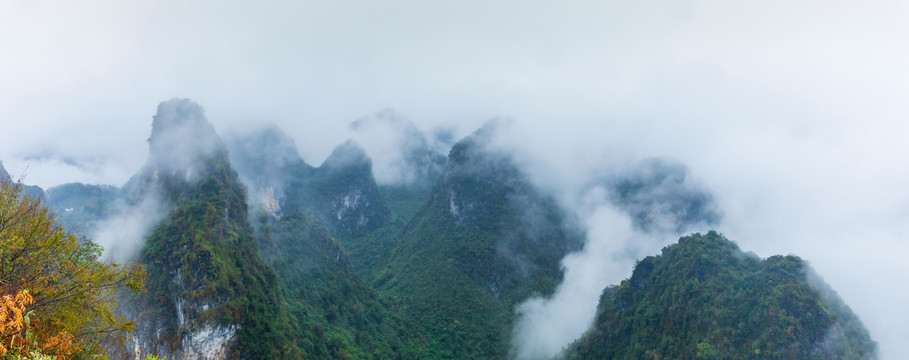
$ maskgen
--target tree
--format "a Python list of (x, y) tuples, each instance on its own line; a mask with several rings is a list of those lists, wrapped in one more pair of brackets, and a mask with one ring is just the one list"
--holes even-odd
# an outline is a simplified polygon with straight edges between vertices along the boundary
[[(23, 195), (21, 184), (0, 181), (0, 296), (21, 296), (26, 289), (30, 301), (17, 303), (26, 314), (33, 314), (30, 319), (36, 342), (43, 344), (54, 339), (66, 338), (72, 344), (73, 353), (64, 355), (73, 358), (94, 354), (103, 354), (105, 350), (122, 343), (133, 324), (115, 313), (114, 292), (125, 286), (135, 291), (141, 290), (144, 275), (142, 268), (137, 265), (124, 265), (101, 261), (102, 247), (88, 240), (67, 232), (55, 221), (55, 216), (41, 200)], [(53, 348), (43, 350), (50, 355), (61, 355)]]

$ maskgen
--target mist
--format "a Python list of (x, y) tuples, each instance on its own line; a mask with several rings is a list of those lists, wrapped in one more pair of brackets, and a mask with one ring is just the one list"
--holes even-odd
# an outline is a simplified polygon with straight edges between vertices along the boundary
[(146, 236), (165, 216), (167, 207), (157, 195), (148, 194), (140, 199), (137, 203), (130, 205), (123, 204), (115, 214), (99, 222), (90, 235), (90, 239), (104, 248), (104, 257), (119, 263), (126, 263), (134, 260), (144, 244)]
[[(0, 47), (7, 56), (0, 58), (0, 158), (10, 172), (45, 188), (68, 182), (123, 184), (146, 164), (151, 105), (174, 96), (187, 96), (204, 105), (216, 129), (262, 122), (278, 123), (294, 140), (303, 159), (319, 165), (335, 147), (350, 138), (350, 122), (392, 106), (426, 133), (448, 127), (456, 139), (479, 127), (486, 119), (501, 115), (515, 118), (514, 147), (541, 166), (527, 166), (536, 182), (553, 189), (572, 189), (579, 195), (602, 163), (617, 167), (646, 158), (667, 157), (687, 165), (691, 177), (710, 191), (723, 216), (716, 229), (757, 255), (794, 254), (806, 259), (867, 325), (885, 360), (908, 354), (909, 289), (901, 285), (909, 274), (909, 221), (908, 117), (909, 79), (909, 7), (895, 0), (854, 3), (805, 0), (741, 4), (700, 1), (527, 3), (517, 1), (436, 3), (389, 2), (233, 2), (215, 7), (208, 1), (133, 3), (101, 0), (85, 4), (16, 0), (0, 3)], [(394, 180), (393, 156), (383, 157), (365, 140), (359, 140), (373, 159), (377, 176)], [(675, 241), (661, 236), (654, 244)], [(610, 274), (607, 283), (624, 276)]]
[[(637, 260), (659, 252), (661, 248), (674, 242), (681, 235), (696, 231), (703, 232), (718, 225), (722, 217), (711, 193), (700, 184), (691, 181), (686, 165), (664, 158), (649, 158), (627, 163), (603, 163), (586, 173), (589, 178), (585, 181), (573, 181), (581, 187), (561, 186), (550, 188), (562, 202), (562, 207), (573, 218), (580, 219), (586, 238), (582, 250), (568, 254), (561, 262), (565, 277), (552, 296), (546, 297), (533, 297), (520, 304), (516, 310), (518, 317), (512, 336), (512, 355), (517, 359), (552, 359), (587, 331), (593, 321), (602, 291), (609, 286), (616, 285), (631, 274)], [(535, 181), (542, 186), (546, 184), (539, 178)], [(533, 162), (531, 167), (547, 166)]]
[(174, 98), (159, 103), (152, 118), (152, 131), (148, 140), (149, 156), (145, 166), (124, 185), (121, 191), (122, 200), (110, 216), (101, 220), (90, 234), (91, 239), (105, 248), (104, 256), (119, 262), (133, 261), (143, 246), (147, 235), (171, 210), (171, 200), (161, 189), (161, 181), (166, 177), (180, 181), (193, 182), (197, 180), (202, 167), (200, 163), (207, 157), (215, 156), (218, 151), (226, 152), (226, 148), (205, 115), (205, 111), (199, 104), (189, 99)]
[(440, 174), (444, 159), (443, 155), (452, 144), (441, 144), (437, 141), (432, 142), (410, 121), (392, 109), (384, 109), (374, 114), (358, 119), (350, 124), (352, 136), (372, 158), (375, 178), (378, 184), (389, 185), (411, 185), (432, 173)]

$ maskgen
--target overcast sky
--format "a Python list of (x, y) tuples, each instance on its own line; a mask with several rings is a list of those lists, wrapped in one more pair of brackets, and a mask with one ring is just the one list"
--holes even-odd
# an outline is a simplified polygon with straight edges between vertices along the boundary
[[(276, 122), (294, 137), (306, 161), (318, 165), (345, 137), (348, 122), (391, 106), (427, 131), (443, 125), (464, 134), (494, 116), (510, 116), (526, 152), (560, 174), (580, 173), (606, 159), (669, 156), (688, 164), (694, 176), (715, 193), (727, 217), (719, 230), (759, 256), (794, 253), (807, 259), (867, 324), (886, 359), (909, 353), (909, 260), (909, 141), (904, 140), (909, 131), (909, 5), (901, 1), (557, 1), (104, 1), (3, 0), (0, 5), (0, 158), (10, 171), (44, 187), (72, 181), (121, 185), (145, 162), (152, 115), (159, 101), (184, 96), (200, 102), (218, 131), (259, 122)], [(573, 181), (564, 174), (553, 181)]]

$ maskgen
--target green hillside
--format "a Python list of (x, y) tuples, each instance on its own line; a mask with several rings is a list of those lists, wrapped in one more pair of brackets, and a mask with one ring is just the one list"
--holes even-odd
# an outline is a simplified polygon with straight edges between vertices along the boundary
[(228, 160), (227, 151), (204, 116), (201, 107), (188, 100), (175, 99), (159, 105), (153, 124), (149, 162), (138, 176), (134, 198), (159, 197), (171, 209), (147, 237), (139, 259), (147, 271), (146, 292), (131, 302), (139, 322), (137, 336), (144, 351), (176, 357), (212, 357), (223, 351), (234, 358), (300, 358), (303, 354), (295, 345), (296, 337), (276, 275), (258, 255), (252, 228), (248, 220), (245, 190)]
[[(338, 148), (320, 168), (309, 167), (300, 157), (292, 140), (276, 128), (267, 128), (230, 141), (231, 155), (244, 180), (250, 187), (250, 203), (255, 212), (255, 224), (260, 254), (275, 271), (301, 333), (297, 343), (311, 358), (342, 358), (381, 359), (408, 358), (400, 332), (406, 328), (372, 288), (360, 278), (340, 244), (329, 232), (330, 225), (339, 233), (352, 236), (374, 230), (382, 224), (373, 220), (373, 216), (388, 216), (373, 180), (369, 160), (356, 145), (349, 143)], [(317, 217), (319, 213), (335, 217)]]
[(566, 229), (564, 220), (553, 200), (536, 191), (513, 164), (509, 157), (486, 149), (492, 127), (488, 126), (456, 145), (451, 151), (448, 164), (426, 203), (401, 232), (388, 267), (378, 278), (376, 285), (397, 303), (407, 322), (412, 325), (411, 344), (423, 358), (503, 358), (507, 352), (515, 304), (531, 295), (551, 293), (563, 277), (558, 263), (566, 253), (580, 247), (580, 238)]
[(834, 292), (815, 275), (803, 260), (795, 256), (774, 256), (763, 260), (740, 251), (736, 245), (713, 230), (705, 235), (697, 234), (681, 238), (678, 243), (664, 248), (661, 255), (648, 257), (638, 262), (630, 279), (604, 291), (593, 328), (571, 348), (568, 358), (573, 359), (874, 359), (876, 346), (859, 320)]

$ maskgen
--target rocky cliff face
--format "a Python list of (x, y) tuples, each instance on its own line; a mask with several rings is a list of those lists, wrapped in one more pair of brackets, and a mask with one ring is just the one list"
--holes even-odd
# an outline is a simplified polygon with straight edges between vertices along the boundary
[(314, 202), (314, 212), (321, 222), (327, 226), (331, 233), (337, 236), (347, 236), (360, 235), (384, 225), (389, 216), (389, 212), (379, 192), (372, 174), (372, 162), (361, 147), (351, 140), (336, 148), (314, 174), (313, 184), (316, 188), (312, 195)]

